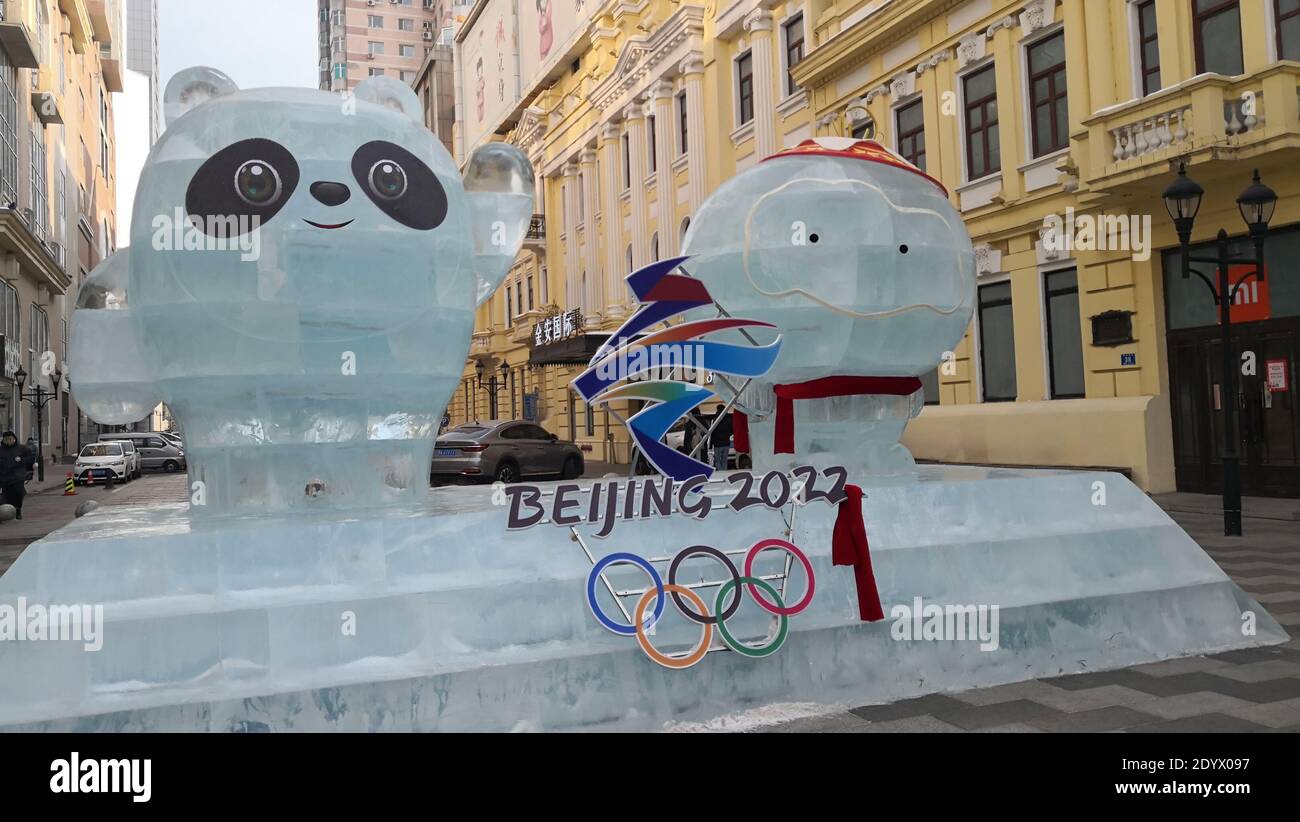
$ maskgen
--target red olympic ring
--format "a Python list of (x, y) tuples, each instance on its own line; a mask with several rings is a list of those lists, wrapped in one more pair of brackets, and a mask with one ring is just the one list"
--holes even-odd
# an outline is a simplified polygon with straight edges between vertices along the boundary
[(757, 604), (770, 613), (780, 616), (789, 616), (797, 614), (806, 609), (811, 602), (815, 591), (815, 576), (809, 559), (797, 546), (785, 540), (777, 538), (769, 538), (755, 543), (746, 556), (744, 568), (744, 576), (754, 576), (753, 569), (754, 561), (758, 554), (769, 548), (777, 547), (786, 550), (799, 560), (804, 567), (808, 581), (806, 593), (800, 601), (788, 607), (774, 605), (764, 598), (756, 586), (751, 583), (746, 583)]

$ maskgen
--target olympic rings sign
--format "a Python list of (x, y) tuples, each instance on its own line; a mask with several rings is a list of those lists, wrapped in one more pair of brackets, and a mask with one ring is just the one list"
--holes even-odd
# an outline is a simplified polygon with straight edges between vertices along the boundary
[[(785, 540), (769, 538), (756, 542), (746, 553), (742, 575), (726, 554), (711, 546), (697, 545), (683, 549), (670, 562), (667, 583), (656, 568), (643, 557), (627, 552), (610, 553), (594, 564), (586, 583), (587, 601), (594, 617), (607, 630), (622, 636), (634, 636), (639, 646), (650, 659), (663, 667), (680, 670), (691, 667), (705, 657), (713, 642), (715, 626), (727, 649), (751, 658), (761, 658), (776, 653), (787, 639), (789, 617), (804, 611), (812, 601), (815, 591), (815, 577), (810, 560), (797, 546)], [(597, 582), (608, 568), (618, 564), (634, 565), (645, 571), (652, 584), (635, 603), (632, 625), (618, 622), (603, 611), (597, 599)], [(787, 606), (778, 591), (767, 581), (754, 575), (754, 563), (760, 553), (773, 547), (789, 552), (803, 566), (807, 580), (807, 590), (797, 603)], [(648, 631), (661, 619), (670, 596), (674, 605), (683, 617), (702, 626), (698, 644), (685, 654), (669, 655), (659, 651), (650, 643)], [(755, 646), (740, 641), (728, 629), (726, 623), (740, 608), (742, 586), (752, 594), (757, 606), (779, 618), (777, 634), (764, 645)], [(677, 575), (683, 561), (692, 556), (710, 556), (724, 566), (730, 577), (719, 589), (711, 612), (704, 600), (691, 588), (677, 583)]]

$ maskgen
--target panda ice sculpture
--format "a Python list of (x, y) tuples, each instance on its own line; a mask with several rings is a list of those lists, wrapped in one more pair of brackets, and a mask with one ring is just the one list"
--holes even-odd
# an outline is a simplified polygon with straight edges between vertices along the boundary
[[(751, 454), (755, 469), (785, 469), (797, 464), (844, 465), (854, 474), (906, 472), (915, 462), (899, 440), (907, 422), (924, 403), (919, 377), (934, 368), (961, 339), (972, 317), (975, 287), (975, 259), (969, 235), (941, 184), (872, 141), (818, 137), (775, 155), (728, 180), (707, 199), (691, 223), (683, 245), (688, 273), (703, 280), (716, 301), (729, 315), (773, 323), (775, 330), (750, 332), (759, 344), (783, 335), (783, 346), (772, 370), (743, 390), (736, 407), (747, 413)], [(709, 313), (699, 308), (692, 319)], [(744, 342), (734, 333), (729, 342)]]
[(369, 78), (348, 96), (307, 89), (270, 88), (241, 91), (219, 71), (196, 67), (177, 74), (164, 94), (168, 126), (144, 165), (133, 210), (130, 246), (107, 259), (83, 284), (73, 320), (71, 362), (76, 400), (93, 419), (114, 425), (140, 419), (157, 400), (168, 403), (185, 436), (195, 515), (361, 507), (415, 500), (427, 489), (430, 456), (442, 411), (462, 375), (476, 307), (495, 290), (520, 246), (532, 212), (532, 169), (517, 148), (495, 143), (474, 153), (462, 182), (448, 153), (422, 123), (420, 103), (411, 89), (391, 78)]

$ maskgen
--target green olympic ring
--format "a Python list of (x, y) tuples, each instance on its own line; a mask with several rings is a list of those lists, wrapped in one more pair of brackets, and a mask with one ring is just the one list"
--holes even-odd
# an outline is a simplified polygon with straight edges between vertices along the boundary
[[(732, 636), (723, 620), (719, 619), (716, 625), (726, 645), (733, 651), (751, 658), (761, 658), (775, 653), (784, 643), (788, 635), (789, 616), (779, 614), (780, 625), (777, 635), (774, 640), (765, 646), (756, 647), (744, 644)], [(715, 602), (714, 612), (721, 614), (726, 596), (740, 584), (747, 584), (764, 589), (776, 602), (778, 608), (784, 608), (784, 603), (778, 592), (767, 582), (755, 576), (743, 576), (730, 579), (719, 589)]]

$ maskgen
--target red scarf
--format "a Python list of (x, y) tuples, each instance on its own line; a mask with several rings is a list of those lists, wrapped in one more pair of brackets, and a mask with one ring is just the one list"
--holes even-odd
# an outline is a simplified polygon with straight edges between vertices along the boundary
[(884, 615), (872, 567), (862, 511), (863, 492), (861, 488), (852, 484), (844, 486), (848, 497), (841, 501), (833, 530), (832, 545), (833, 566), (853, 565), (861, 621), (871, 622), (884, 619)]
[[(774, 443), (774, 454), (794, 454), (794, 400), (829, 398), (827, 397), (873, 394), (907, 396), (922, 388), (921, 381), (916, 377), (870, 377), (832, 376), (800, 383), (774, 385), (774, 392), (777, 398)], [(742, 412), (733, 412), (735, 447), (738, 453), (750, 453), (747, 418)]]

